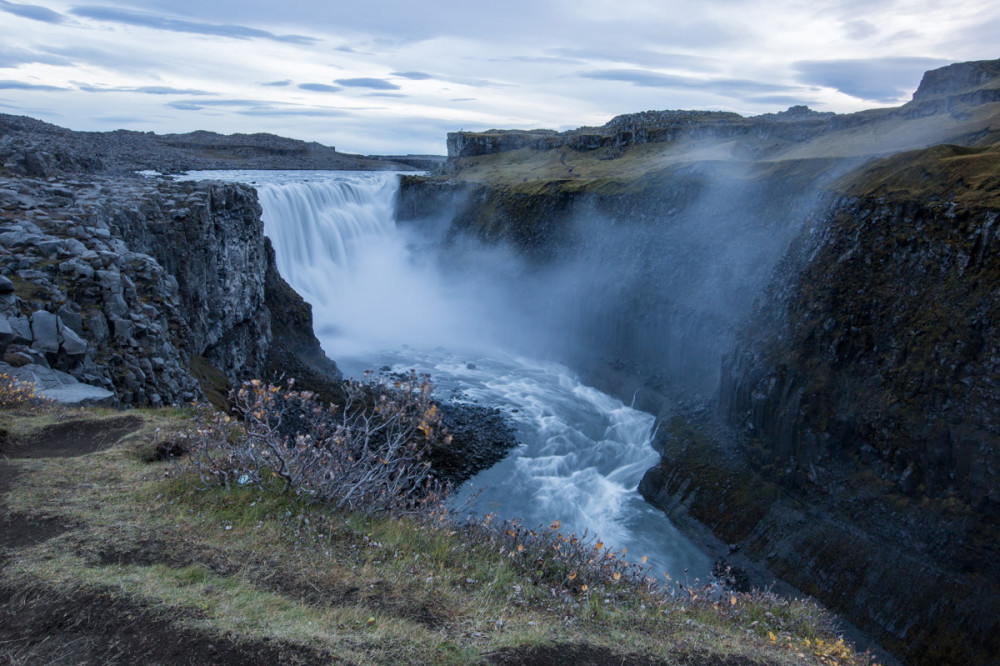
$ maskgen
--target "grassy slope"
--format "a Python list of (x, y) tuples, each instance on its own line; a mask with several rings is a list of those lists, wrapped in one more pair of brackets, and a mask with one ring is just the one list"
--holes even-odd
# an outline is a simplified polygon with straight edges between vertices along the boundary
[[(34, 660), (83, 661), (185, 660), (223, 662), (470, 663), (545, 663), (545, 659), (599, 663), (719, 663), (760, 664), (835, 663), (821, 659), (835, 639), (825, 628), (827, 619), (811, 605), (740, 595), (719, 605), (689, 597), (661, 606), (645, 605), (627, 589), (588, 595), (577, 587), (534, 582), (509, 560), (458, 526), (337, 513), (285, 497), (261, 497), (250, 491), (198, 492), (166, 462), (148, 462), (154, 440), (188, 425), (189, 415), (176, 410), (135, 411), (142, 426), (109, 449), (78, 457), (20, 458), (17, 450), (73, 421), (98, 421), (97, 431), (121, 416), (106, 411), (0, 412), (0, 424), (8, 432), (7, 463), (0, 470), (0, 517), (0, 592), (0, 660), (21, 663)], [(158, 652), (159, 638), (169, 637), (172, 653)], [(859, 663), (840, 647), (837, 663)], [(96, 430), (91, 422), (73, 428)]]
[(778, 171), (814, 160), (856, 160), (920, 149), (932, 144), (949, 142), (967, 145), (983, 145), (1000, 139), (1000, 102), (971, 108), (967, 112), (908, 118), (881, 109), (855, 115), (867, 120), (856, 125), (827, 132), (801, 142), (759, 138), (749, 135), (727, 140), (701, 139), (684, 139), (673, 142), (641, 144), (627, 147), (621, 157), (604, 160), (605, 150), (579, 151), (567, 147), (551, 150), (524, 149), (455, 160), (447, 179), (501, 186), (557, 185), (564, 190), (609, 193), (609, 184), (623, 191), (654, 183), (660, 177), (669, 178), (670, 170), (702, 162), (740, 164), (749, 171)]

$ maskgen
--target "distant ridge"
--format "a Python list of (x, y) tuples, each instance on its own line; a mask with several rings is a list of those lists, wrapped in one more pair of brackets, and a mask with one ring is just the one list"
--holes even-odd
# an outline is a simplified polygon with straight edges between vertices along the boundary
[(105, 132), (78, 132), (28, 117), (0, 114), (0, 156), (8, 168), (17, 168), (18, 160), (25, 163), (21, 169), (34, 170), (33, 175), (45, 175), (37, 171), (83, 168), (90, 171), (120, 171), (151, 170), (170, 172), (206, 169), (309, 169), (334, 170), (427, 170), (444, 160), (441, 156), (364, 156), (338, 152), (334, 147), (265, 133), (227, 135), (201, 130), (183, 134), (162, 134), (124, 130)]

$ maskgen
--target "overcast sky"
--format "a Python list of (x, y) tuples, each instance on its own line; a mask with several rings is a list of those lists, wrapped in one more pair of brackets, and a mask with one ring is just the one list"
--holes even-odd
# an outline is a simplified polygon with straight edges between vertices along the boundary
[(755, 115), (803, 103), (819, 110), (843, 112), (907, 102), (925, 70), (958, 61), (1000, 58), (1000, 4), (994, 0), (925, 1), (921, 0), (613, 0), (508, 0), (504, 2), (389, 0), (350, 2), (321, 0), (164, 0), (122, 3), (111, 0), (0, 2), (0, 112), (28, 115), (78, 130), (127, 129), (178, 132), (205, 129), (227, 133), (264, 131), (334, 145), (342, 151), (365, 153), (443, 153), (447, 131), (498, 128), (567, 128), (602, 124), (617, 114), (653, 109), (712, 109)]

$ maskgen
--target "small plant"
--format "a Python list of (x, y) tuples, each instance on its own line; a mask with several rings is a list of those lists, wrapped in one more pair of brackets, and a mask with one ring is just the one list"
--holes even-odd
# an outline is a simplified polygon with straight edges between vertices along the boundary
[(51, 401), (38, 393), (36, 385), (31, 382), (24, 382), (5, 373), (0, 373), (0, 408), (6, 409), (23, 408), (33, 409), (49, 405)]
[(375, 513), (388, 512), (397, 514), (430, 511), (439, 506), (449, 489), (434, 478), (428, 457), (431, 447), (446, 445), (451, 441), (441, 426), (441, 415), (431, 399), (432, 387), (427, 379), (412, 373), (392, 382), (366, 374), (365, 380), (345, 383), (346, 398), (343, 405), (321, 405), (310, 391), (293, 391), (293, 381), (285, 388), (255, 380), (246, 383), (233, 395), (234, 411), (242, 416), (238, 419), (203, 409), (196, 418), (197, 425), (183, 445), (203, 487), (252, 486), (268, 492), (291, 493), (330, 503), (333, 508)]

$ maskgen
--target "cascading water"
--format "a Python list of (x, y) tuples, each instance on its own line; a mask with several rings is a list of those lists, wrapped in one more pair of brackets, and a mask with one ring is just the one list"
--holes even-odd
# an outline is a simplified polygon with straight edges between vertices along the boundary
[(279, 272), (313, 307), (316, 332), (326, 352), (350, 375), (387, 364), (395, 371), (415, 370), (430, 373), (439, 395), (503, 408), (516, 428), (519, 445), (504, 461), (474, 477), (460, 493), (459, 502), (473, 498), (474, 510), (524, 520), (530, 525), (561, 521), (567, 530), (581, 534), (586, 530), (636, 557), (645, 555), (653, 573), (708, 578), (710, 560), (635, 491), (640, 478), (659, 458), (650, 445), (654, 418), (584, 384), (562, 364), (522, 356), (514, 351), (531, 317), (517, 310), (517, 293), (498, 285), (497, 274), (467, 261), (462, 275), (448, 274), (434, 260), (435, 249), (415, 230), (397, 229), (392, 216), (397, 175), (377, 172), (226, 172), (198, 172), (195, 176), (250, 183), (258, 189), (266, 232), (274, 243)]

